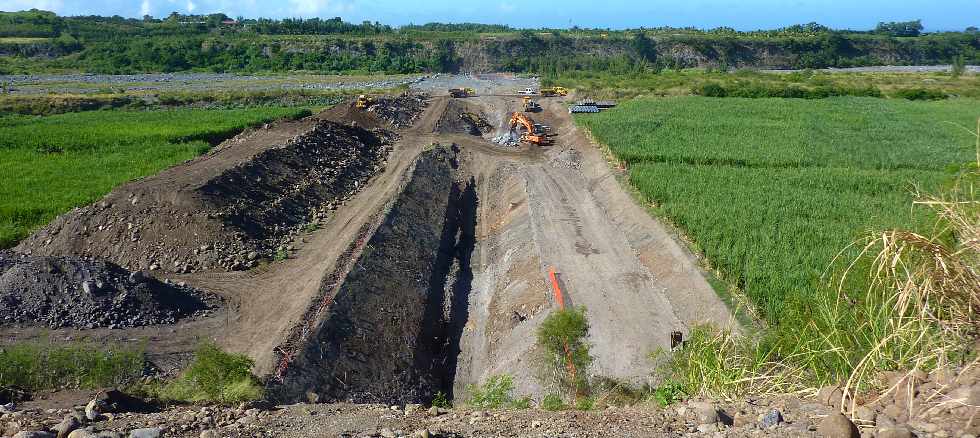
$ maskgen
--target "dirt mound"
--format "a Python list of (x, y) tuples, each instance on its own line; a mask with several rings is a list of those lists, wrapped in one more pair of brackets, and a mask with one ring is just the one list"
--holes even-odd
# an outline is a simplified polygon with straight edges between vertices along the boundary
[(472, 106), (458, 100), (450, 100), (447, 105), (446, 109), (436, 124), (435, 129), (435, 133), (446, 134), (461, 133), (475, 135), (477, 136), (491, 132), (493, 128), (487, 120), (485, 115), (480, 114), (480, 111)]
[(219, 302), (216, 297), (198, 292), (190, 288), (161, 282), (138, 272), (129, 272), (110, 262), (87, 260), (75, 257), (43, 257), (25, 256), (5, 251), (0, 253), (0, 324), (19, 324), (47, 326), (53, 328), (67, 327), (82, 328), (109, 327), (130, 327), (173, 323), (180, 319), (200, 314), (217, 306)]
[(383, 166), (393, 140), (393, 133), (380, 130), (371, 131), (323, 121), (295, 127), (300, 133), (277, 144), (268, 142), (280, 138), (258, 132), (257, 138), (235, 139), (206, 155), (152, 177), (120, 186), (98, 203), (66, 213), (16, 247), (19, 252), (37, 255), (73, 255), (106, 259), (132, 270), (150, 269), (181, 273), (216, 270), (239, 270), (254, 267), (262, 259), (271, 258), (288, 250), (290, 240), (306, 225), (314, 223), (349, 198)]
[(390, 128), (400, 129), (413, 125), (423, 112), (429, 103), (429, 95), (424, 93), (404, 93), (398, 96), (389, 96), (373, 97), (367, 107), (363, 109), (357, 108), (354, 100), (345, 105), (337, 105), (315, 116), (317, 119), (333, 121), (339, 123), (353, 125), (369, 129)]
[(451, 393), (460, 333), (465, 323), (470, 284), (469, 257), (473, 250), (476, 198), (474, 184), (457, 181), (455, 152), (440, 147), (425, 153), (419, 158), (410, 181), (385, 218), (340, 288), (327, 314), (293, 358), (281, 381), (272, 383), (269, 394), (277, 400), (286, 402), (306, 399), (308, 392), (316, 393), (321, 400), (398, 403), (429, 401), (437, 390)]
[(428, 101), (428, 95), (424, 94), (404, 93), (395, 97), (386, 96), (375, 99), (374, 103), (367, 110), (396, 128), (402, 128), (410, 126), (419, 118), (426, 106)]

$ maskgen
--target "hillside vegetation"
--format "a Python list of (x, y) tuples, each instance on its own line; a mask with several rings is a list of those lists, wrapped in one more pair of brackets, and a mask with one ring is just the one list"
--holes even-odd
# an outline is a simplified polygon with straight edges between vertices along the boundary
[(9, 247), (41, 225), (72, 208), (93, 202), (121, 183), (152, 174), (207, 151), (213, 143), (232, 136), (245, 128), (284, 117), (296, 117), (309, 113), (304, 109), (271, 107), (233, 110), (210, 110), (192, 109), (145, 111), (97, 111), (62, 114), (43, 117), (12, 115), (0, 117), (0, 248)]
[(194, 70), (248, 72), (306, 70), (322, 72), (368, 71), (394, 73), (476, 71), (503, 71), (553, 73), (576, 70), (651, 69), (713, 66), (738, 67), (818, 68), (889, 64), (924, 64), (951, 63), (961, 56), (969, 63), (980, 63), (980, 35), (974, 30), (920, 35), (921, 26), (883, 26), (871, 32), (839, 31), (812, 23), (773, 30), (740, 32), (725, 27), (711, 30), (666, 28), (613, 31), (597, 29), (515, 29), (504, 26), (472, 24), (431, 24), (396, 28), (378, 23), (351, 24), (338, 19), (250, 19), (239, 22), (219, 13), (205, 16), (173, 14), (163, 19), (127, 19), (120, 17), (60, 17), (49, 12), (31, 11), (0, 14), (0, 73), (33, 73), (59, 71), (79, 71), (109, 73), (164, 72)]

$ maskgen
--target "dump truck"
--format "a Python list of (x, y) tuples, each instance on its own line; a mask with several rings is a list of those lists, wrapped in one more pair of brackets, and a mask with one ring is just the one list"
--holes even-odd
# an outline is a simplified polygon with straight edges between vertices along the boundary
[(541, 146), (551, 145), (551, 140), (546, 132), (547, 130), (541, 125), (535, 123), (533, 119), (520, 112), (514, 112), (510, 120), (510, 131), (513, 133), (521, 127), (525, 129), (520, 137), (520, 141)]
[(538, 112), (542, 110), (541, 106), (536, 102), (532, 100), (530, 96), (523, 96), (523, 112)]
[(558, 86), (554, 86), (556, 87), (542, 88), (540, 91), (541, 95), (546, 97), (561, 96), (567, 96), (568, 92), (566, 88)]
[(471, 88), (450, 88), (448, 91), (450, 96), (454, 98), (462, 98), (471, 97), (476, 95), (475, 89)]

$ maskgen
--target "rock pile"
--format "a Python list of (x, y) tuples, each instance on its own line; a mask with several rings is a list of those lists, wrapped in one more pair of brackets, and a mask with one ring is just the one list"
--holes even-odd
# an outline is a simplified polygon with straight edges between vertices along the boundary
[(367, 112), (373, 112), (378, 118), (387, 122), (392, 126), (399, 129), (410, 126), (418, 119), (424, 110), (428, 103), (429, 97), (427, 94), (414, 93), (404, 93), (396, 97), (384, 97), (376, 98), (373, 104), (367, 108)]
[(110, 262), (91, 260), (75, 257), (45, 257), (27, 256), (7, 251), (0, 251), (0, 324), (25, 324), (47, 326), (53, 328), (65, 327), (82, 328), (109, 327), (129, 327), (173, 323), (179, 319), (204, 314), (219, 304), (218, 298), (182, 285), (163, 283), (140, 272), (129, 272)]

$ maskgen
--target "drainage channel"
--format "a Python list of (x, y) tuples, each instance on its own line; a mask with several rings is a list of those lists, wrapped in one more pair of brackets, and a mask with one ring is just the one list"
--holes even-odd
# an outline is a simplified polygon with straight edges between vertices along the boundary
[(314, 399), (321, 401), (346, 401), (360, 403), (428, 403), (439, 390), (451, 396), (460, 348), (459, 341), (466, 324), (471, 283), (470, 258), (474, 249), (478, 198), (473, 179), (461, 178), (455, 149), (438, 147), (422, 154), (416, 163), (412, 177), (350, 270), (331, 305), (281, 376), (269, 383), (269, 395), (274, 401), (287, 402)]

